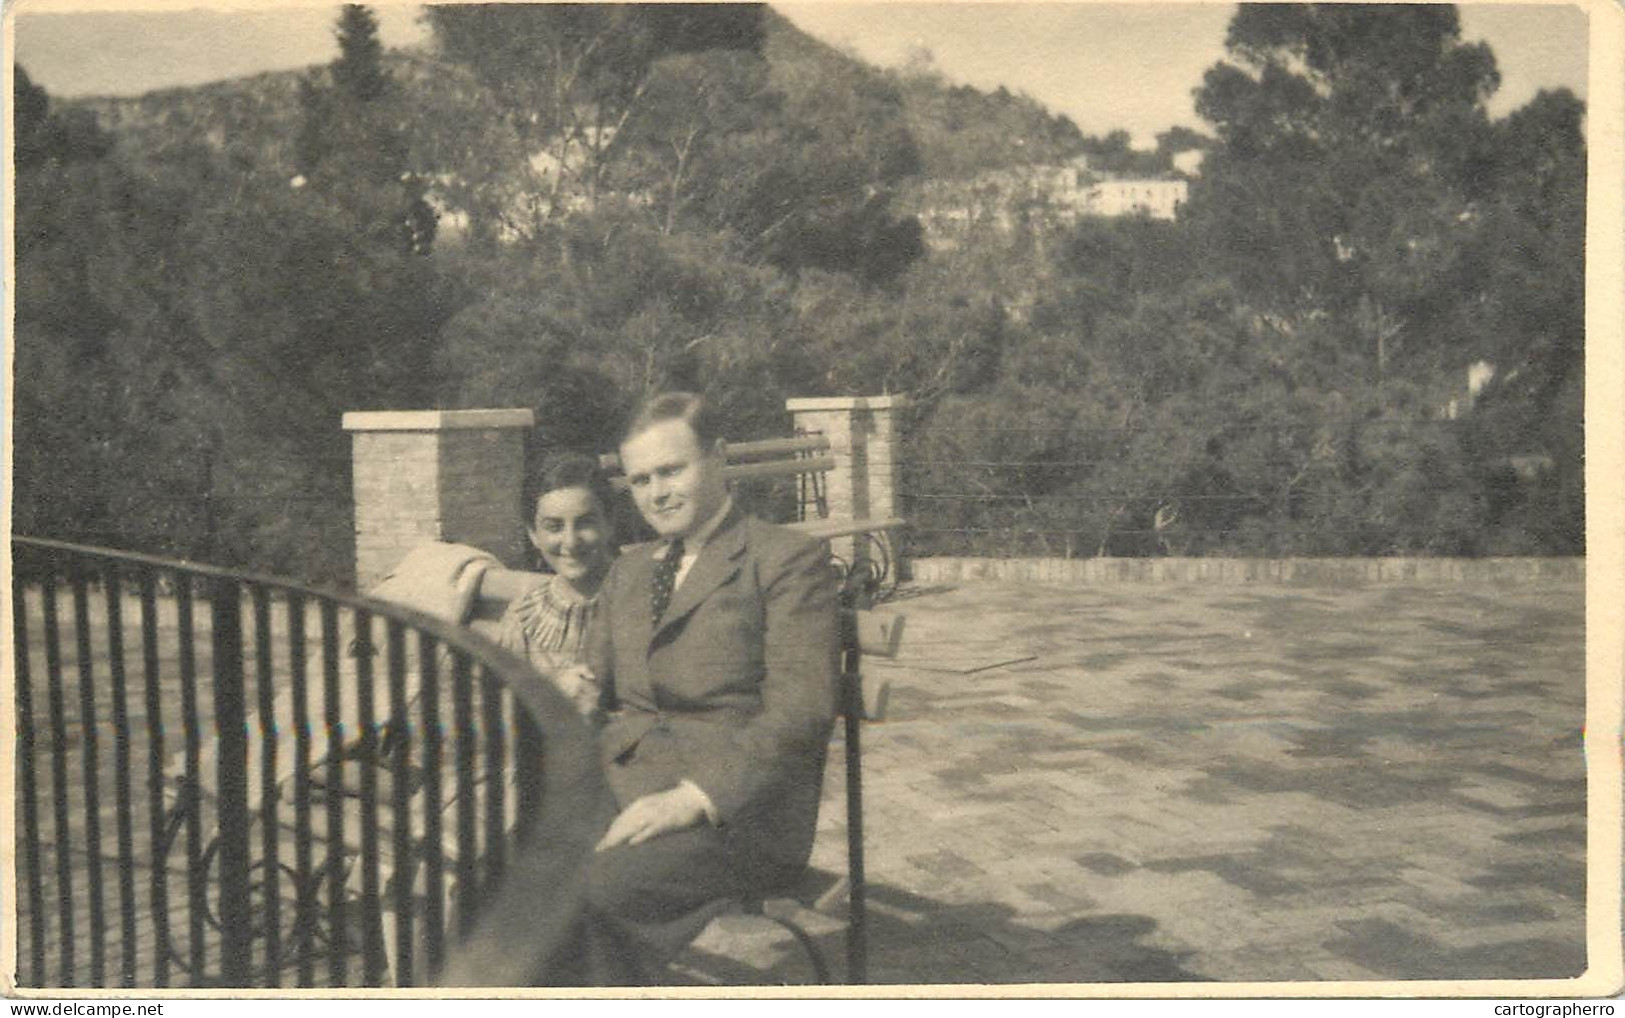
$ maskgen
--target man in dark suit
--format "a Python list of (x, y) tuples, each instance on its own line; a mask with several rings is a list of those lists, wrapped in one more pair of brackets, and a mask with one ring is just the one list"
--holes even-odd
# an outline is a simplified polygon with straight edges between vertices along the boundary
[[(619, 452), (635, 503), (660, 538), (623, 553), (604, 582), (590, 641), (589, 666), (602, 691), (607, 718), (598, 740), (616, 812), (586, 861), (573, 949), (532, 969), (536, 983), (617, 985), (657, 981), (666, 961), (740, 896), (770, 890), (805, 867), (816, 826), (825, 753), (836, 710), (839, 676), (835, 578), (824, 546), (794, 531), (755, 520), (734, 507), (725, 482), (723, 442), (700, 397), (672, 392), (649, 400), (628, 424)], [(513, 894), (558, 892), (510, 885)], [(486, 937), (486, 950), (501, 950), (501, 938)]]

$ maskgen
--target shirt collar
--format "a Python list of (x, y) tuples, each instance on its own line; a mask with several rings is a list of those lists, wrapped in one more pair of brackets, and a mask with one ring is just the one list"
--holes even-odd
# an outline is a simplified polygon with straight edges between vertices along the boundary
[[(685, 557), (692, 557), (698, 554), (705, 544), (709, 542), (733, 508), (732, 495), (727, 495), (716, 513), (703, 524), (691, 535), (683, 538), (684, 552)], [(669, 540), (661, 549), (659, 556), (663, 559), (672, 545)]]

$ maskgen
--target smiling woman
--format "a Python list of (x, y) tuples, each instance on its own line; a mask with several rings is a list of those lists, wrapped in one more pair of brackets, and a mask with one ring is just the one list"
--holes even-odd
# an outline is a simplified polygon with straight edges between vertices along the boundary
[(529, 538), (552, 575), (513, 600), (503, 614), (498, 642), (531, 662), (577, 702), (577, 707), (587, 714), (596, 706), (596, 689), (582, 665), (588, 631), (598, 608), (598, 592), (615, 554), (615, 536), (608, 509), (611, 492), (592, 458), (578, 453), (558, 453), (543, 465), (534, 495), (523, 502), (535, 509), (527, 528)]

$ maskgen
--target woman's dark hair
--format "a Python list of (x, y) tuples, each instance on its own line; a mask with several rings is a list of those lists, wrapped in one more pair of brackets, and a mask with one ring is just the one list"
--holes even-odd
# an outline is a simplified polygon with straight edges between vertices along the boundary
[(599, 466), (596, 458), (582, 453), (567, 450), (548, 454), (538, 469), (527, 475), (522, 502), (525, 526), (530, 527), (534, 522), (536, 507), (541, 497), (553, 491), (577, 487), (586, 488), (597, 500), (606, 520), (614, 520), (615, 493)]

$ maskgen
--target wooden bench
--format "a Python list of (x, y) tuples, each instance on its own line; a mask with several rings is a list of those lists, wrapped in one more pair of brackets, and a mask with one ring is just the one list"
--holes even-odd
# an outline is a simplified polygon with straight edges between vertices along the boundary
[(770, 920), (789, 931), (807, 954), (820, 984), (832, 983), (827, 961), (816, 944), (792, 917), (772, 911), (775, 901), (788, 900), (798, 907), (826, 913), (845, 896), (847, 915), (845, 934), (847, 984), (867, 983), (867, 890), (865, 865), (861, 727), (864, 720), (880, 720), (885, 707), (885, 685), (880, 685), (878, 698), (866, 697), (861, 666), (863, 656), (895, 658), (903, 629), (904, 617), (860, 609), (843, 609), (841, 620), (842, 662), (840, 717), (843, 726), (847, 849), (847, 873), (825, 889), (816, 880), (783, 889), (780, 896), (764, 896), (742, 902), (745, 912)]
[[(845, 898), (846, 905), (846, 982), (866, 982), (867, 942), (866, 886), (864, 865), (861, 730), (863, 720), (881, 720), (886, 709), (887, 685), (881, 682), (866, 690), (861, 667), (864, 657), (896, 657), (905, 619), (895, 614), (850, 606), (854, 591), (844, 592), (840, 619), (841, 661), (840, 716), (844, 746), (847, 849), (847, 872), (830, 882), (809, 869), (801, 881), (770, 895), (742, 901), (743, 912), (772, 921), (789, 931), (807, 953), (819, 982), (830, 983), (830, 966), (815, 942), (792, 918), (797, 907), (828, 914)], [(478, 632), (492, 633), (509, 601), (544, 579), (544, 574), (491, 568), (482, 579), (472, 627)]]

